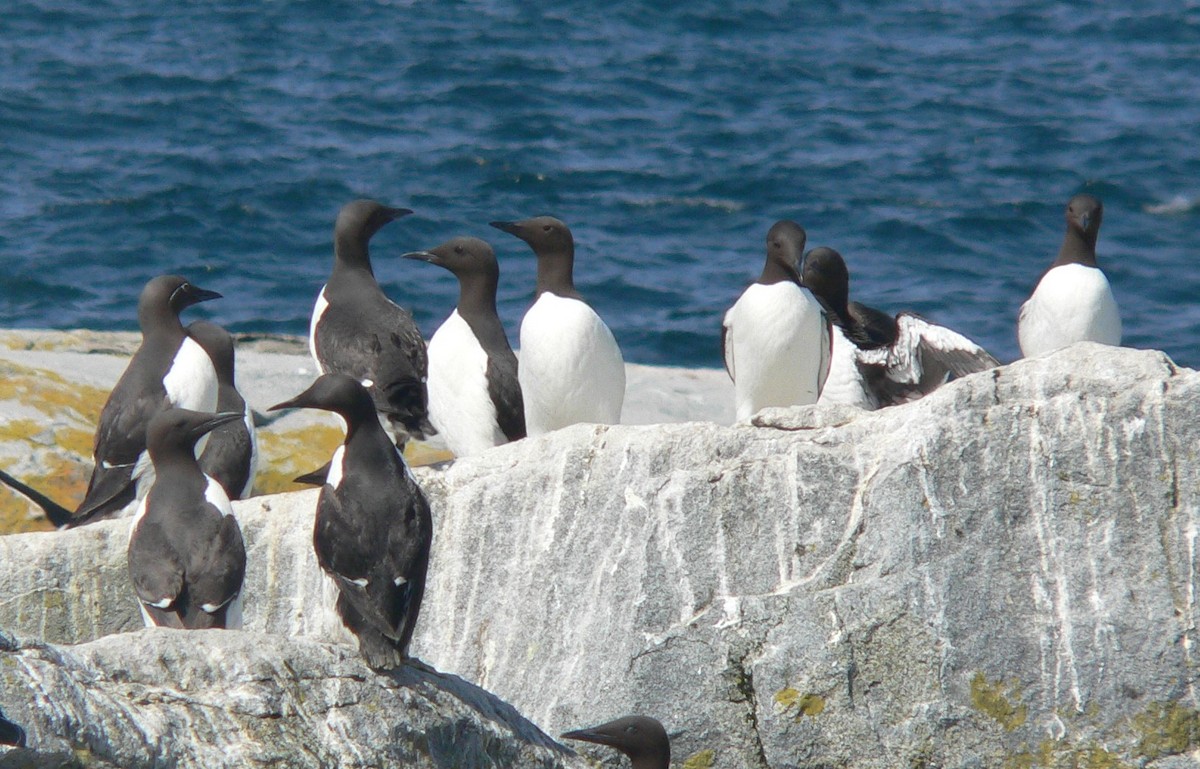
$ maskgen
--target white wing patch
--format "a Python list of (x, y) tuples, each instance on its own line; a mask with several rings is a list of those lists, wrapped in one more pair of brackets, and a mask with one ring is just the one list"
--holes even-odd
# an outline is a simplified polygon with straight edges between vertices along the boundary
[(403, 576), (397, 576), (393, 581), (394, 585), (398, 587), (408, 582), (407, 578)]
[(232, 601), (236, 594), (229, 597), (220, 603), (216, 604), (208, 603), (203, 604), (199, 607), (208, 614), (212, 614), (218, 611)]

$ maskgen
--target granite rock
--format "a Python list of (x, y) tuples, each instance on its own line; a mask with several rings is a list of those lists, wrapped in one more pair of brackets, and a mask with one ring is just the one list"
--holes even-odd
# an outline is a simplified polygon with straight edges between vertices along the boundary
[[(1200, 721), (1195, 683), (1197, 537), (1200, 532), (1200, 374), (1176, 368), (1162, 353), (1083, 345), (965, 378), (914, 404), (872, 412), (816, 406), (763, 412), (732, 428), (710, 423), (607, 427), (580, 425), (416, 473), (431, 501), (436, 524), (430, 578), (413, 651), (421, 659), (489, 690), (552, 733), (633, 712), (652, 714), (667, 724), (677, 760), (693, 767), (1181, 766), (1198, 756)], [(113, 521), (83, 531), (0, 537), (0, 627), (58, 642), (78, 642), (138, 626), (136, 604), (122, 582), (125, 524)], [(313, 491), (237, 503), (249, 548), (245, 627), (266, 637), (297, 635), (321, 641), (345, 641), (310, 549)]]

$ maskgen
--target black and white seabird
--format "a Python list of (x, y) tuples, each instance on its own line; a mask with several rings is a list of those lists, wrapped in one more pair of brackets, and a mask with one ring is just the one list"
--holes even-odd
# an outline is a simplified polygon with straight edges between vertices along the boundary
[(318, 563), (338, 587), (337, 609), (345, 625), (358, 637), (361, 652), (368, 665), (376, 670), (394, 667), (402, 663), (417, 620), (424, 591), (432, 534), (430, 507), (401, 456), (377, 420), (371, 397), (355, 379), (341, 374), (325, 374), (297, 397), (271, 408), (315, 408), (333, 412), (345, 420), (347, 432), (344, 443), (335, 451), (317, 503), (313, 540)]
[(567, 225), (549, 215), (514, 222), (491, 222), (491, 226), (514, 235), (527, 243), (538, 257), (535, 301), (523, 318), (520, 330), (520, 359), (518, 373), (524, 404), (527, 435), (535, 436), (576, 423), (619, 424), (625, 391), (625, 370), (620, 350), (610, 329), (577, 291), (573, 282), (574, 240)]
[(146, 439), (156, 480), (140, 503), (131, 528), (128, 550), (129, 574), (147, 625), (194, 629), (241, 627), (241, 591), (246, 565), (246, 556), (242, 535), (227, 496), (219, 483), (201, 471), (194, 452), (200, 438), (219, 426), (243, 419), (242, 412), (213, 414), (173, 408), (158, 413), (151, 420)]
[(235, 382), (235, 350), (233, 338), (224, 328), (207, 321), (196, 321), (188, 326), (188, 333), (205, 351), (213, 362), (218, 382), (217, 412), (238, 412), (244, 415), (242, 420), (225, 424), (213, 430), (199, 458), (201, 470), (220, 484), (230, 499), (244, 499), (250, 495), (256, 475), (258, 454), (256, 433), (252, 411), (237, 389)]
[(766, 260), (760, 276), (725, 314), (722, 329), (722, 351), (727, 371), (734, 382), (737, 420), (745, 420), (763, 408), (813, 404), (817, 402), (829, 371), (831, 338), (830, 323), (821, 305), (804, 285), (800, 273), (806, 238), (805, 230), (793, 221), (783, 220), (771, 226), (766, 239)]
[(179, 319), (180, 312), (191, 305), (220, 297), (219, 293), (199, 288), (180, 276), (166, 275), (151, 279), (143, 289), (138, 306), (138, 318), (142, 333), (142, 342), (103, 407), (94, 441), (94, 467), (85, 496), (68, 526), (76, 526), (113, 515), (143, 493), (151, 481), (145, 456), (147, 428), (152, 417), (164, 408), (175, 407), (211, 413), (216, 407), (218, 386), (215, 369), (209, 356), (187, 333)]
[(374, 275), (368, 251), (369, 239), (387, 223), (411, 213), (408, 209), (387, 207), (370, 200), (355, 200), (343, 206), (337, 217), (334, 233), (334, 265), (329, 279), (318, 296), (311, 319), (309, 345), (319, 373), (346, 373), (367, 388), (378, 412), (386, 416), (393, 425), (419, 440), (429, 431), (426, 386), (427, 356), (425, 343), (411, 313), (386, 298)]
[(1096, 245), (1103, 214), (1103, 206), (1100, 200), (1089, 194), (1078, 194), (1069, 201), (1065, 212), (1066, 232), (1056, 260), (1042, 277), (1031, 296), (1021, 307), (1018, 322), (1018, 337), (1023, 356), (1030, 357), (1061, 348), (1080, 341), (1091, 341), (1114, 346), (1121, 345), (1122, 325), (1119, 310), (1106, 277), (1096, 262)]
[(670, 740), (662, 724), (654, 718), (634, 715), (621, 718), (595, 727), (567, 732), (560, 736), (565, 739), (579, 740), (611, 747), (620, 751), (630, 758), (632, 769), (668, 769), (670, 762)]
[(524, 438), (526, 434), (524, 409), (518, 377), (518, 364), (496, 309), (499, 268), (493, 249), (483, 240), (471, 237), (457, 237), (431, 250), (404, 254), (405, 258), (421, 260), (447, 269), (457, 277), (460, 288), (458, 306), (430, 339), (428, 347), (429, 373), (427, 382), (430, 420), (455, 456), (467, 456), (507, 442)]
[(952, 330), (929, 322), (914, 313), (903, 312), (893, 317), (879, 310), (849, 301), (849, 273), (842, 256), (831, 248), (819, 247), (805, 255), (802, 272), (803, 281), (827, 309), (833, 323), (833, 345), (830, 372), (819, 403), (843, 403), (870, 410), (915, 400), (929, 393), (950, 379), (998, 366), (999, 362), (978, 345)]

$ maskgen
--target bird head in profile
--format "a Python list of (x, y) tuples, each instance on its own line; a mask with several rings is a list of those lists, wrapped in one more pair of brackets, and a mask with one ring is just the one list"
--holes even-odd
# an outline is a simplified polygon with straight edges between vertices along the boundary
[(647, 716), (631, 715), (593, 727), (564, 733), (562, 738), (589, 742), (613, 747), (628, 756), (636, 769), (667, 769), (670, 761), (670, 741), (663, 725), (655, 719)]

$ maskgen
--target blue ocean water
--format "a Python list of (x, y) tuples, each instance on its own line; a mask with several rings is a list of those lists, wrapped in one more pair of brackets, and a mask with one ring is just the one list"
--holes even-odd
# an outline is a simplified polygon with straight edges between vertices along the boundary
[(240, 331), (305, 333), (312, 303), (331, 266), (331, 226), (340, 204), (361, 195), (416, 210), (373, 240), (375, 270), (390, 297), (412, 309), (427, 336), (452, 309), (458, 291), (450, 273), (397, 257), (463, 233), (489, 239), (502, 262), (500, 309), (513, 339), (532, 290), (535, 262), (525, 245), (485, 223), (552, 212), (572, 226), (577, 242), (576, 283), (613, 328), (629, 361), (717, 367), (720, 315), (761, 268), (765, 232), (777, 218), (794, 218), (809, 231), (809, 244), (837, 247), (851, 267), (853, 298), (894, 312), (910, 308), (975, 338), (1005, 361), (1016, 357), (1016, 311), (1059, 248), (1064, 201), (1081, 189), (1102, 197), (1106, 210), (1098, 253), (1124, 314), (1127, 345), (1164, 349), (1183, 365), (1200, 365), (1200, 279), (1196, 234), (1200, 224), (1200, 3), (1161, 0), (1130, 4), (925, 2), (813, 4), (700, 0), (686, 3), (296, 1), (180, 3), (153, 10), (135, 0), (9, 0), (0, 26), (0, 326), (134, 329), (136, 296), (146, 278), (171, 270), (227, 297), (192, 311)]

